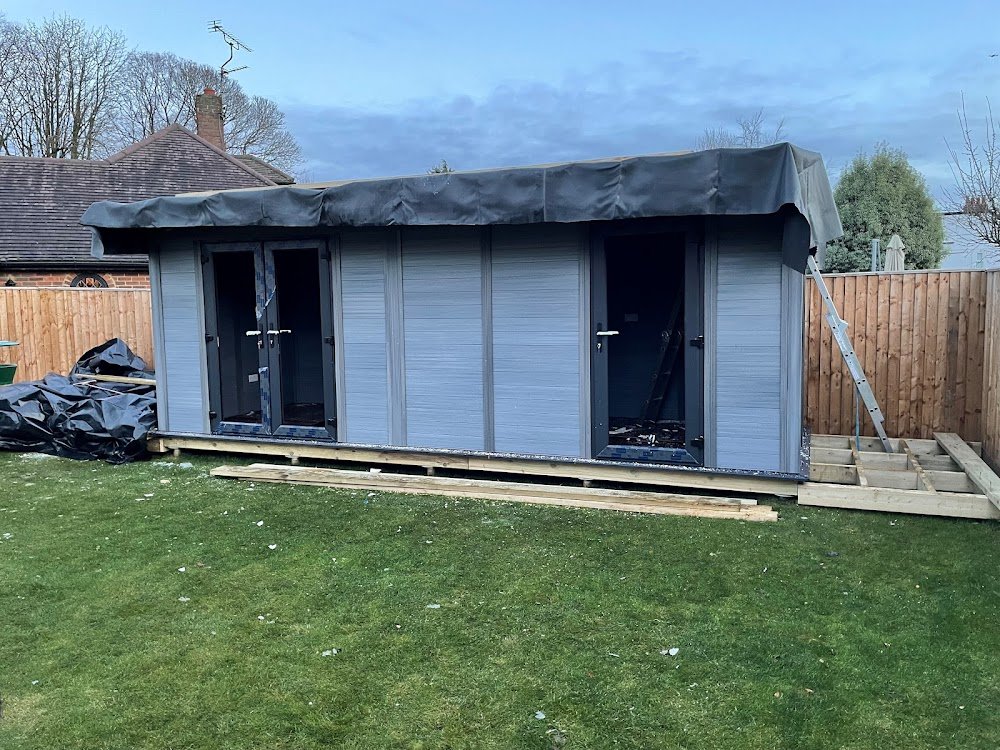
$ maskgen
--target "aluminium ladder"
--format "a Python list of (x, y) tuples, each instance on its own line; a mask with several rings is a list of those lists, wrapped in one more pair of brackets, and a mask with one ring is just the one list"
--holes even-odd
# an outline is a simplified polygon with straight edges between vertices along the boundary
[(847, 333), (848, 324), (840, 316), (818, 267), (814, 255), (808, 255), (808, 268), (822, 296), (827, 312), (825, 317), (831, 329), (833, 337), (842, 353), (846, 365), (854, 381), (857, 392), (860, 396), (871, 419), (882, 446), (886, 453), (893, 453), (892, 448), (884, 428), (884, 417)]

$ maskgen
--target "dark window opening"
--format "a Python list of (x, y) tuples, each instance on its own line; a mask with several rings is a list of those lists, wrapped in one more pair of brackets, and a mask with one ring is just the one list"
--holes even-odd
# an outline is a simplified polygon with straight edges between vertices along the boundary
[(685, 448), (685, 353), (683, 323), (684, 317), (685, 259), (684, 235), (679, 234), (658, 234), (607, 238), (606, 246), (608, 328), (619, 332), (608, 343), (609, 445), (655, 448)]
[(255, 253), (251, 252), (225, 252), (213, 254), (217, 316), (221, 390), (221, 417), (223, 421), (256, 424), (262, 424), (258, 337), (246, 332), (261, 330), (256, 315)]
[(274, 251), (274, 275), (277, 292), (281, 394), (281, 422), (286, 425), (308, 427), (323, 427), (325, 422), (323, 353), (324, 347), (321, 320), (321, 293), (318, 250), (295, 249)]

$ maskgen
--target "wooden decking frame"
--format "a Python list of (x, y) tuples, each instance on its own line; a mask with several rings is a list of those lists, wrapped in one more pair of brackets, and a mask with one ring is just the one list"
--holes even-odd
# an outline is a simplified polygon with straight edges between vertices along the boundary
[(334, 462), (367, 469), (373, 467), (418, 467), (431, 474), (438, 470), (452, 470), (475, 474), (506, 475), (575, 481), (587, 486), (594, 482), (696, 490), (706, 493), (732, 493), (796, 497), (799, 483), (794, 478), (735, 472), (719, 472), (603, 460), (562, 459), (479, 452), (466, 452), (310, 443), (283, 440), (265, 441), (234, 437), (155, 434), (149, 438), (148, 449), (154, 453), (179, 452), (184, 450), (248, 455), (288, 459), (295, 465), (302, 459)]
[(892, 439), (893, 453), (885, 453), (876, 438), (861, 438), (859, 447), (850, 436), (814, 435), (811, 440), (810, 481), (799, 487), (798, 504), (978, 519), (1000, 519), (1000, 480), (980, 456), (981, 444), (967, 443), (952, 433), (935, 433), (934, 440)]

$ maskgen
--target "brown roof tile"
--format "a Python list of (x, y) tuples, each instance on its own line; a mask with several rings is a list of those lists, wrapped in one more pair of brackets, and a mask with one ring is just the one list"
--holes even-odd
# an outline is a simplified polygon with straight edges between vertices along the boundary
[(90, 255), (90, 230), (79, 225), (79, 218), (88, 206), (99, 200), (133, 201), (157, 196), (196, 191), (267, 186), (275, 182), (178, 125), (171, 125), (105, 160), (81, 160), (0, 156), (0, 269), (57, 267), (62, 268), (129, 266), (145, 265), (145, 256), (120, 256), (97, 263)]

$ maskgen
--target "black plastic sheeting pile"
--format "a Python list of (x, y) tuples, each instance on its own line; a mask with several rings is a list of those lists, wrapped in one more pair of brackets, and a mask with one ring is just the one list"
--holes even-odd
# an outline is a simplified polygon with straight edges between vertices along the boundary
[(111, 375), (154, 379), (143, 359), (134, 354), (123, 340), (113, 339), (85, 353), (75, 365), (69, 378), (51, 373), (41, 380), (0, 387), (0, 450), (25, 452), (39, 452), (77, 459), (99, 459), (114, 463), (127, 463), (146, 456), (146, 434), (156, 423), (155, 392), (151, 386), (112, 383), (106, 382), (90, 383), (76, 379), (71, 375)]

